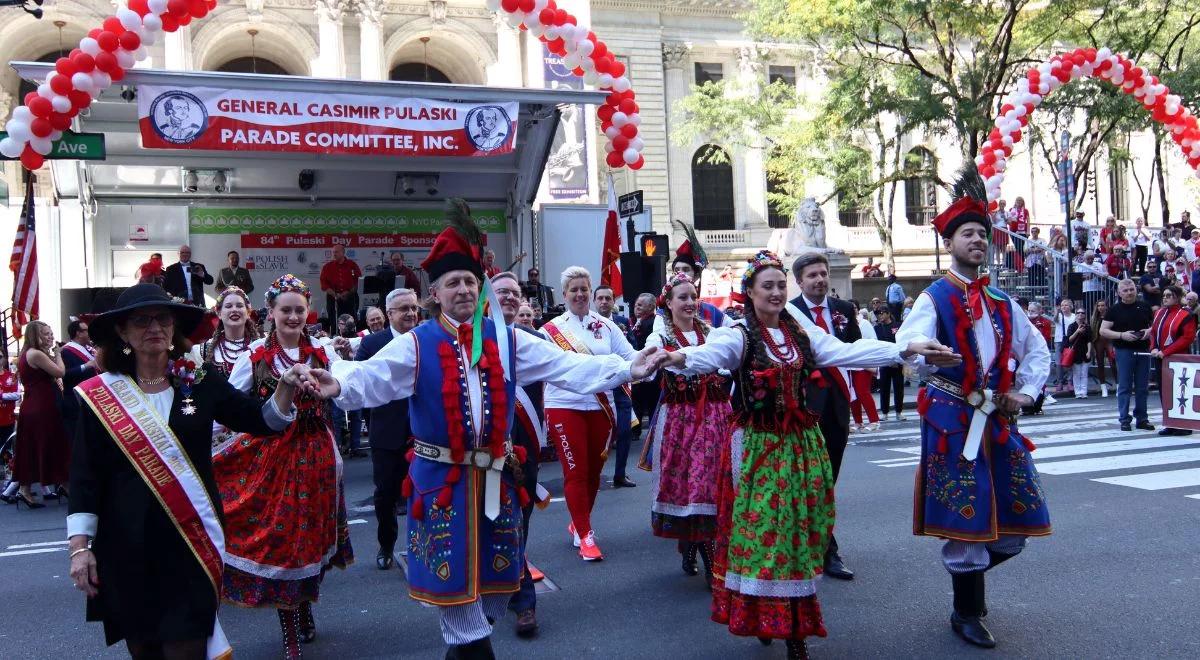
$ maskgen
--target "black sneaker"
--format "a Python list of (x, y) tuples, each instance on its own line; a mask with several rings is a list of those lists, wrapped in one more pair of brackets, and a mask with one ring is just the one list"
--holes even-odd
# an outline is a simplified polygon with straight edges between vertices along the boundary
[(1154, 431), (1156, 427), (1152, 424), (1145, 420), (1136, 423), (1136, 428), (1140, 430)]
[(1133, 430), (1131, 424), (1129, 423), (1121, 423), (1120, 428), (1123, 432), (1124, 431), (1128, 432)]

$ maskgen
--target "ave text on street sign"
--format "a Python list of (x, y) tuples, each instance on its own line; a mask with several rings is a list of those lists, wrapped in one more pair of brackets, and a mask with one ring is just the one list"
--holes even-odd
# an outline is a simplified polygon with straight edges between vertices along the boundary
[[(44, 157), (48, 160), (104, 160), (106, 156), (105, 137), (103, 133), (79, 133), (64, 131), (62, 137), (53, 143), (50, 153)], [(0, 130), (0, 139), (7, 137), (7, 133)], [(4, 160), (17, 160), (5, 158), (0, 156)]]
[(618, 202), (619, 217), (626, 218), (643, 213), (643, 190), (637, 190), (620, 196)]

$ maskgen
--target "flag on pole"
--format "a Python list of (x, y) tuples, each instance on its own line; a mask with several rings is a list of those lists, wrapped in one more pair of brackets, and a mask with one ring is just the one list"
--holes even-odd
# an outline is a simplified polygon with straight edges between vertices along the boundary
[(600, 280), (601, 284), (612, 288), (614, 298), (620, 298), (623, 294), (623, 288), (622, 275), (620, 269), (620, 256), (621, 248), (618, 215), (617, 197), (615, 187), (611, 174), (607, 177), (608, 189), (608, 210), (604, 236)]
[(32, 319), (36, 319), (38, 315), (38, 281), (35, 224), (35, 208), (33, 182), (31, 175), (26, 183), (26, 195), (15, 237), (10, 263), (10, 269), (14, 275), (13, 300), (14, 337), (19, 338), (23, 327)]

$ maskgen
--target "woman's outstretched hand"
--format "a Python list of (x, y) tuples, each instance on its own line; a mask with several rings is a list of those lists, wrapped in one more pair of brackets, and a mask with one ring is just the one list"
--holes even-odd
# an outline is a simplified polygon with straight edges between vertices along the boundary
[(631, 365), (630, 374), (633, 380), (638, 381), (643, 380), (657, 371), (669, 358), (671, 354), (654, 346), (650, 346), (638, 352)]
[(906, 358), (914, 354), (924, 356), (927, 364), (939, 367), (953, 367), (961, 363), (962, 359), (961, 355), (953, 352), (950, 348), (934, 340), (910, 342), (902, 357)]
[(315, 368), (309, 369), (305, 380), (303, 384), (304, 391), (323, 399), (330, 399), (335, 398), (341, 394), (341, 388), (340, 384), (332, 375), (328, 370)]

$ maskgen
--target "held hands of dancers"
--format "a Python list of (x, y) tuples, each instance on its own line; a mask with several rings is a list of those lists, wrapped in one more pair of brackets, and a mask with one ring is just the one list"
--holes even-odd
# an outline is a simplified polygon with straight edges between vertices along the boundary
[(668, 364), (673, 354), (654, 346), (649, 346), (637, 353), (630, 367), (630, 373), (631, 381), (641, 381), (651, 376), (663, 366)]
[(962, 360), (961, 355), (953, 352), (953, 350), (935, 340), (909, 342), (907, 349), (899, 354), (905, 360), (914, 355), (924, 356), (926, 364), (938, 367), (951, 367), (959, 365)]

